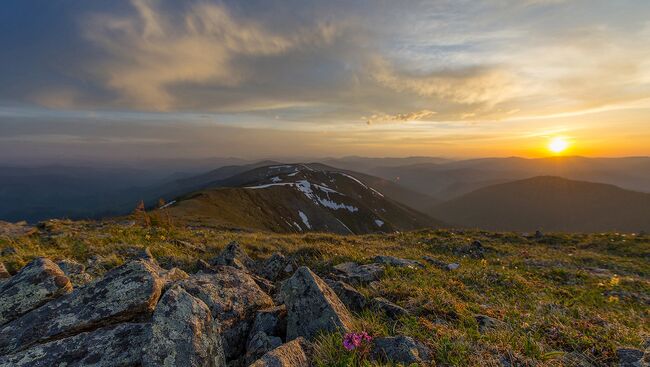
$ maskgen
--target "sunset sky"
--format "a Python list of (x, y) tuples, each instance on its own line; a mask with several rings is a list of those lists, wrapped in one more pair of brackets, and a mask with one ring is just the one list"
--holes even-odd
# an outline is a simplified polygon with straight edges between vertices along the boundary
[(94, 158), (239, 156), (249, 158), (276, 156), (399, 156), (426, 155), (451, 157), (516, 156), (536, 157), (554, 154), (547, 147), (553, 139), (562, 138), (569, 146), (562, 154), (597, 156), (650, 155), (650, 0), (573, 0), (287, 1), (46, 1), (12, 0), (3, 2), (0, 15), (0, 156), (7, 160), (45, 157), (55, 159), (82, 157)]

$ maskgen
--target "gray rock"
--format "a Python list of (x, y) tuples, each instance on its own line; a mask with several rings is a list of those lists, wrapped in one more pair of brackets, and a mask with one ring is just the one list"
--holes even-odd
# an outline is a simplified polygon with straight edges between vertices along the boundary
[(384, 298), (380, 297), (377, 297), (372, 299), (371, 303), (374, 308), (385, 313), (390, 318), (396, 319), (402, 316), (409, 315), (409, 312), (405, 309), (395, 304)]
[(360, 312), (365, 308), (367, 304), (367, 300), (365, 296), (358, 291), (352, 286), (342, 281), (325, 280), (332, 289), (347, 308), (352, 311), (356, 312)]
[(69, 280), (57, 265), (50, 260), (45, 258), (38, 258), (33, 260), (29, 263), (14, 276), (0, 287), (0, 325), (5, 324), (42, 305), (49, 301), (72, 291), (72, 285)]
[(142, 362), (143, 367), (171, 366), (189, 366), (196, 367), (203, 366), (218, 367), (226, 365), (220, 330), (218, 322), (214, 320), (208, 307), (205, 303), (189, 294), (179, 286), (175, 285), (162, 296), (154, 312), (150, 332), (150, 338), (144, 349), (144, 354)]
[(283, 344), (282, 339), (276, 336), (268, 336), (264, 331), (259, 331), (252, 335), (247, 344), (245, 360), (247, 364), (252, 363), (260, 358), (265, 354), (270, 351), (278, 347)]
[(447, 265), (447, 263), (443, 261), (437, 259), (430, 256), (423, 256), (423, 259), (434, 266), (435, 266), (442, 269), (446, 267)]
[(447, 263), (429, 256), (424, 256), (423, 259), (434, 266), (444, 270), (451, 271), (455, 270), (459, 268), (460, 264), (456, 263)]
[(649, 365), (644, 360), (644, 351), (638, 349), (626, 348), (617, 348), (616, 352), (618, 359), (618, 367), (645, 367)]
[(401, 363), (409, 365), (414, 363), (419, 364), (431, 361), (431, 353), (426, 346), (410, 337), (406, 336), (398, 336), (394, 337), (374, 338), (370, 355), (371, 359), (376, 361)]
[(282, 338), (286, 338), (287, 318), (287, 312), (285, 304), (275, 307), (259, 310), (256, 315), (250, 332), (251, 336), (258, 332), (263, 332), (270, 336), (278, 336)]
[(260, 276), (272, 281), (276, 281), (290, 276), (297, 267), (294, 261), (288, 258), (280, 253), (275, 253), (265, 261), (258, 272)]
[(68, 335), (73, 335), (103, 326), (131, 320), (140, 315), (152, 312), (160, 295), (162, 283), (151, 263), (137, 259), (112, 270), (103, 278), (76, 290), (72, 293), (58, 298), (4, 325), (0, 330), (0, 354), (13, 353), (27, 348), (36, 343)]
[(60, 268), (70, 280), (72, 284), (76, 287), (78, 287), (86, 284), (93, 280), (93, 277), (89, 274), (85, 272), (85, 266), (82, 264), (70, 259), (63, 259), (65, 260), (58, 261), (57, 264)]
[(475, 319), (478, 325), (478, 329), (480, 333), (485, 333), (489, 331), (505, 327), (506, 324), (502, 321), (485, 315), (474, 315)]
[(250, 270), (254, 269), (255, 263), (246, 253), (243, 249), (236, 241), (231, 241), (218, 256), (214, 258), (210, 261), (210, 265), (214, 266), (217, 265), (222, 265), (234, 267), (241, 270), (247, 269)]
[(282, 345), (279, 347), (267, 353), (261, 358), (254, 362), (248, 367), (308, 367), (310, 366), (306, 351), (306, 341), (302, 338), (298, 338)]
[(460, 266), (460, 264), (456, 263), (449, 263), (451, 264), (447, 264), (445, 269), (449, 271), (452, 271), (458, 269)]
[(80, 366), (95, 366), (99, 367), (118, 366), (136, 366), (140, 365), (143, 342), (147, 328), (146, 324), (132, 323), (125, 323), (117, 326), (100, 329), (90, 332), (86, 332), (73, 336), (37, 345), (18, 353), (0, 357), (0, 366), (27, 367), (40, 367), (63, 366), (69, 367)]
[(469, 256), (470, 258), (480, 259), (484, 258), (485, 253), (485, 249), (482, 245), (480, 241), (476, 240), (470, 245), (459, 248), (455, 250), (455, 253), (459, 255)]
[(376, 263), (397, 267), (422, 268), (423, 264), (418, 261), (414, 260), (400, 258), (392, 256), (383, 256), (379, 255), (372, 260)]
[(272, 299), (264, 293), (247, 272), (228, 266), (216, 266), (217, 273), (211, 274), (201, 274), (195, 275), (178, 283), (191, 295), (200, 299), (209, 307), (214, 318), (218, 320), (222, 328), (226, 358), (231, 359), (244, 353), (248, 333), (257, 310), (272, 307), (273, 303)]
[(7, 270), (4, 264), (5, 263), (0, 262), (0, 279), (7, 279), (11, 277), (11, 275)]
[(340, 278), (345, 281), (354, 284), (359, 284), (368, 283), (380, 279), (385, 270), (383, 265), (377, 264), (360, 265), (353, 262), (346, 262), (334, 266), (334, 269), (338, 271), (341, 275)]
[(288, 314), (287, 321), (287, 340), (292, 340), (301, 336), (310, 339), (314, 337), (320, 332), (349, 331), (352, 323), (351, 315), (335, 293), (323, 280), (306, 267), (300, 267), (293, 276), (283, 283), (281, 291), (286, 305)]

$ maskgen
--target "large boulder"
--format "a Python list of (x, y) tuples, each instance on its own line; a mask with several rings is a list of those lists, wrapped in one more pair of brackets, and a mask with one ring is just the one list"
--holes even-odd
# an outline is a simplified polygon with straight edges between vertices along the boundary
[(211, 265), (216, 266), (214, 265), (231, 266), (243, 270), (252, 270), (255, 266), (255, 262), (248, 256), (244, 250), (236, 241), (232, 241), (227, 245), (217, 257), (213, 258), (210, 262)]
[(246, 272), (229, 266), (217, 266), (215, 274), (198, 274), (180, 282), (180, 286), (193, 296), (203, 301), (210, 309), (214, 318), (219, 321), (223, 331), (224, 347), (227, 359), (231, 359), (243, 354), (250, 328), (255, 314), (257, 310), (272, 307), (273, 301), (255, 282)]
[(78, 287), (86, 284), (93, 280), (93, 277), (85, 271), (85, 266), (80, 263), (70, 259), (64, 259), (57, 262), (57, 264), (60, 268), (70, 280), (72, 284), (76, 287)]
[(206, 367), (220, 367), (226, 365), (219, 325), (204, 302), (192, 296), (179, 286), (175, 285), (162, 296), (154, 312), (151, 326), (149, 340), (144, 349), (144, 354), (142, 363), (143, 367), (171, 366)]
[(247, 343), (245, 360), (247, 364), (251, 364), (258, 359), (268, 352), (278, 347), (283, 343), (282, 339), (276, 336), (270, 336), (262, 331), (254, 333)]
[(367, 301), (366, 297), (352, 286), (342, 281), (326, 280), (327, 284), (329, 285), (346, 307), (350, 310), (355, 312), (359, 312), (363, 310), (367, 305)]
[(49, 301), (72, 291), (72, 284), (58, 266), (50, 260), (45, 258), (37, 258), (32, 261), (7, 282), (0, 286), (0, 326), (44, 304)]
[(360, 265), (354, 262), (344, 262), (333, 267), (339, 274), (339, 278), (349, 283), (356, 284), (370, 283), (371, 282), (380, 279), (385, 270), (383, 265), (377, 264), (372, 264)]
[(147, 327), (145, 324), (135, 323), (127, 323), (112, 327), (108, 327), (37, 345), (18, 353), (0, 357), (0, 366), (26, 367), (77, 366), (139, 366)]
[(108, 325), (131, 320), (140, 315), (152, 312), (160, 295), (162, 283), (151, 263), (143, 260), (136, 260), (111, 270), (103, 279), (93, 282), (67, 295), (58, 298), (4, 325), (0, 330), (0, 354), (14, 353), (27, 348), (36, 343), (68, 335), (72, 335)]
[(277, 336), (282, 338), (286, 338), (287, 318), (287, 312), (285, 304), (275, 307), (259, 310), (256, 315), (250, 331), (251, 336), (258, 332), (263, 332), (270, 336)]
[(319, 277), (307, 267), (300, 267), (293, 276), (283, 283), (281, 291), (287, 308), (287, 340), (292, 340), (300, 336), (311, 339), (321, 332), (329, 332), (338, 331), (347, 332), (351, 329), (352, 318), (349, 312), (332, 289)]
[(414, 364), (421, 364), (431, 360), (431, 354), (428, 348), (421, 343), (408, 336), (398, 336), (394, 337), (374, 338), (370, 355), (373, 360), (384, 362), (389, 362), (402, 363), (407, 365)]
[(306, 343), (303, 338), (299, 338), (282, 345), (267, 353), (261, 358), (248, 366), (250, 367), (310, 367), (309, 360), (305, 351)]
[(288, 258), (280, 253), (275, 253), (265, 261), (259, 269), (258, 274), (263, 277), (272, 281), (283, 279), (289, 276), (294, 272), (297, 267), (294, 261)]

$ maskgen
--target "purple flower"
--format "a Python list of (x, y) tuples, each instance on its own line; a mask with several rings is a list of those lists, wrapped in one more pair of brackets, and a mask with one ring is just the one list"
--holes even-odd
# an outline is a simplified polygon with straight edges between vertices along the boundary
[(373, 339), (366, 331), (358, 333), (347, 333), (344, 337), (343, 341), (343, 345), (346, 349), (350, 351), (361, 346), (365, 342), (369, 342)]

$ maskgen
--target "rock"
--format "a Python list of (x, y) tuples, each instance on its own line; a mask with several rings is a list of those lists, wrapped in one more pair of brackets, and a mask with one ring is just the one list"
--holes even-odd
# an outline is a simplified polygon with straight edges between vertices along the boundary
[(342, 281), (325, 280), (327, 283), (347, 308), (355, 312), (359, 312), (363, 310), (366, 306), (367, 302), (366, 297), (350, 285)]
[(57, 266), (68, 276), (78, 274), (85, 272), (85, 266), (77, 261), (69, 259), (64, 259), (57, 262)]
[(415, 363), (419, 364), (427, 362), (431, 360), (431, 354), (426, 346), (410, 337), (406, 336), (398, 336), (394, 337), (374, 338), (370, 354), (371, 359), (376, 361), (402, 363), (407, 365)]
[(290, 276), (297, 267), (294, 261), (289, 259), (281, 253), (274, 253), (271, 257), (266, 260), (258, 272), (259, 275), (269, 280), (274, 281), (280, 280)]
[(480, 259), (484, 258), (485, 253), (485, 249), (482, 245), (480, 241), (476, 240), (471, 245), (462, 247), (455, 250), (458, 255), (463, 255), (471, 257), (476, 259)]
[(73, 260), (67, 259), (63, 259), (65, 260), (58, 261), (57, 264), (60, 268), (70, 280), (72, 284), (76, 287), (78, 287), (86, 284), (93, 280), (93, 277), (89, 274), (85, 272), (85, 267), (84, 265)]
[(275, 291), (275, 285), (269, 280), (260, 276), (258, 276), (254, 274), (249, 274), (256, 283), (265, 293), (269, 294), (273, 294)]
[(251, 270), (255, 268), (255, 263), (246, 253), (243, 249), (236, 241), (232, 241), (227, 245), (221, 253), (210, 261), (210, 265), (214, 266), (219, 265), (231, 266), (241, 270), (247, 269)]
[(4, 247), (1, 252), (0, 250), (0, 255), (3, 256), (8, 256), (13, 255), (17, 253), (17, 250), (13, 247)]
[(478, 324), (478, 329), (480, 333), (484, 333), (492, 330), (505, 327), (506, 324), (502, 321), (485, 315), (474, 315), (475, 318)]
[(37, 345), (18, 353), (0, 357), (0, 366), (27, 367), (76, 366), (139, 366), (142, 352), (142, 348), (147, 328), (146, 324), (132, 323), (125, 323), (117, 326), (100, 329), (90, 332), (86, 332), (73, 336)]
[[(30, 226), (25, 222), (23, 221), (15, 223), (0, 221), (0, 237), (17, 238), (17, 237), (28, 236), (34, 234), (39, 231), (34, 227)], [(8, 255), (3, 252), (2, 253), (3, 256)]]
[(308, 367), (310, 366), (306, 351), (306, 341), (302, 338), (298, 338), (287, 343), (267, 353), (261, 358), (254, 362), (248, 367)]
[(300, 267), (282, 286), (281, 290), (288, 311), (287, 324), (287, 340), (292, 340), (301, 336), (310, 339), (314, 337), (320, 332), (330, 332), (337, 331), (346, 332), (350, 330), (352, 319), (349, 312), (332, 289), (319, 277), (306, 267)]
[(0, 325), (5, 324), (42, 305), (49, 301), (72, 291), (72, 285), (69, 280), (57, 265), (50, 260), (45, 258), (37, 258), (30, 262), (13, 277), (1, 286), (0, 291)]
[(373, 260), (375, 263), (398, 267), (420, 268), (424, 265), (418, 261), (414, 260), (400, 258), (392, 256), (383, 256), (379, 255), (381, 256), (376, 256)]
[(377, 264), (360, 265), (353, 262), (346, 262), (334, 266), (334, 269), (341, 273), (342, 280), (350, 283), (357, 284), (368, 283), (380, 279), (384, 272), (384, 266)]
[(282, 338), (286, 338), (287, 318), (287, 312), (285, 304), (275, 307), (259, 310), (256, 315), (250, 331), (251, 335), (252, 335), (258, 332), (263, 332), (270, 336), (278, 336)]
[(447, 263), (429, 256), (424, 256), (423, 259), (433, 265), (439, 268), (444, 270), (451, 271), (458, 269), (460, 265), (457, 263)]
[(108, 272), (104, 278), (76, 290), (72, 293), (56, 299), (4, 325), (0, 330), (0, 354), (20, 351), (38, 342), (87, 331), (103, 326), (131, 320), (138, 316), (152, 312), (160, 295), (162, 283), (155, 270), (149, 262), (137, 259)]
[(626, 348), (619, 348), (615, 351), (618, 358), (618, 367), (645, 367), (649, 365), (643, 360), (644, 355), (644, 351), (638, 349)]
[(204, 260), (200, 259), (199, 258), (196, 262), (196, 267), (198, 272), (207, 273), (214, 273), (214, 271), (211, 265)]
[(161, 268), (159, 271), (159, 275), (163, 283), (163, 292), (164, 292), (173, 285), (178, 282), (189, 278), (190, 277), (186, 272), (181, 269), (177, 268), (173, 268), (169, 270), (165, 270)]
[(390, 318), (396, 319), (402, 316), (409, 315), (409, 312), (405, 309), (391, 302), (384, 298), (380, 297), (377, 297), (371, 300), (372, 307), (378, 310), (383, 312)]
[(213, 367), (226, 366), (221, 334), (218, 322), (214, 319), (207, 305), (202, 301), (192, 296), (179, 286), (175, 285), (162, 296), (154, 312), (150, 332), (150, 339), (145, 347), (142, 363), (142, 367), (171, 366), (209, 366)]
[(251, 336), (247, 344), (245, 360), (247, 364), (252, 363), (260, 358), (268, 352), (278, 347), (283, 344), (282, 339), (276, 336), (268, 336), (264, 331), (260, 331)]
[(222, 328), (226, 358), (231, 359), (244, 353), (248, 333), (257, 310), (272, 307), (273, 303), (272, 299), (264, 293), (247, 272), (228, 266), (217, 266), (215, 274), (203, 274), (193, 275), (189, 279), (179, 282), (180, 286), (193, 296), (202, 300), (210, 309), (214, 318), (218, 320)]
[(0, 262), (0, 279), (7, 279), (11, 277), (11, 275), (7, 270), (4, 264), (5, 263)]

